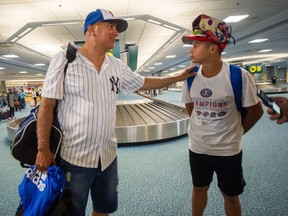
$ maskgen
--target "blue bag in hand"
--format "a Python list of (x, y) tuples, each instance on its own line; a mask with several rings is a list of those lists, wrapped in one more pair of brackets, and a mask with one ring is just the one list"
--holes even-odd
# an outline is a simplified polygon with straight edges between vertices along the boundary
[(33, 165), (27, 170), (21, 183), (18, 188), (20, 199), (21, 197), (21, 202), (20, 206), (25, 216), (42, 216), (46, 215), (46, 213), (52, 210), (49, 208), (55, 207), (55, 202), (59, 202), (62, 193), (64, 188), (65, 182), (65, 178), (63, 170), (57, 166), (53, 166), (49, 167), (47, 172), (41, 172), (35, 169)]

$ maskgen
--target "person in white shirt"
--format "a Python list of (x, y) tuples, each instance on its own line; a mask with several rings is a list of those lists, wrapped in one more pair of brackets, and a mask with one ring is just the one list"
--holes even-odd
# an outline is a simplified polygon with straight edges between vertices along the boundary
[(60, 165), (66, 174), (66, 188), (72, 196), (63, 198), (72, 201), (71, 214), (77, 216), (84, 216), (88, 197), (90, 191), (93, 204), (93, 210), (92, 215), (107, 215), (117, 210), (117, 189), (118, 181), (116, 152), (117, 148), (117, 142), (115, 134), (116, 106), (117, 95), (120, 90), (126, 94), (134, 92), (139, 89), (144, 90), (161, 88), (186, 79), (191, 76), (188, 69), (184, 70), (181, 74), (170, 77), (143, 77), (133, 71), (120, 60), (105, 53), (113, 48), (116, 39), (121, 32), (125, 31), (128, 25), (127, 21), (117, 18), (109, 11), (102, 9), (98, 9), (88, 14), (84, 26), (85, 42), (83, 46), (77, 49), (76, 58), (68, 67), (64, 78), (64, 67), (67, 61), (64, 51), (60, 52), (52, 59), (46, 76), (42, 93), (41, 105), (39, 110), (37, 123), (38, 151), (35, 167), (41, 171), (47, 170), (50, 165), (55, 163), (53, 156), (49, 148), (49, 138), (54, 108), (58, 99), (58, 117), (63, 134), (60, 157), (61, 157)]
[(208, 190), (213, 178), (214, 171), (217, 174), (218, 186), (224, 198), (224, 203), (226, 215), (232, 215), (237, 216), (241, 215), (241, 208), (239, 196), (244, 190), (245, 182), (243, 177), (241, 141), (242, 135), (246, 133), (253, 127), (263, 114), (262, 106), (257, 96), (253, 79), (247, 71), (243, 69), (239, 71), (242, 75), (242, 107), (245, 107), (246, 113), (241, 117), (240, 113), (237, 109), (233, 91), (230, 79), (230, 68), (229, 64), (222, 61), (221, 54), (230, 40), (231, 36), (229, 29), (225, 22), (216, 19), (205, 15), (200, 15), (193, 22), (193, 32), (191, 36), (184, 36), (182, 39), (184, 43), (191, 44), (190, 55), (193, 63), (200, 65), (197, 73), (190, 89), (188, 87), (187, 81), (184, 82), (182, 90), (181, 100), (185, 105), (189, 115), (191, 116), (188, 129), (189, 141), (189, 149), (190, 165), (193, 183), (192, 196), (192, 216), (202, 216), (208, 201)]

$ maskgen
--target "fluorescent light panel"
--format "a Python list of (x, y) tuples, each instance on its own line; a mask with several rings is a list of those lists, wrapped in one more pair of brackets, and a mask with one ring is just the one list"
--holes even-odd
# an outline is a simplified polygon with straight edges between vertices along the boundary
[(166, 58), (175, 58), (177, 56), (175, 55), (170, 55), (166, 56)]
[(179, 31), (180, 29), (174, 27), (164, 24), (163, 26), (167, 28), (173, 29), (174, 30)]
[(45, 66), (45, 64), (43, 63), (38, 63), (33, 65), (37, 66)]
[(250, 15), (240, 15), (236, 16), (229, 16), (223, 20), (224, 22), (229, 23), (238, 22), (248, 17)]
[(32, 28), (27, 28), (27, 29), (18, 35), (18, 37), (22, 37), (23, 36), (32, 30)]
[(184, 44), (183, 47), (192, 47), (192, 44)]
[(271, 49), (263, 49), (265, 50), (261, 50), (257, 52), (263, 53), (264, 52), (269, 52), (273, 50)]
[(6, 55), (2, 55), (3, 57), (10, 58), (18, 58), (19, 56), (12, 54), (8, 54)]
[(146, 21), (159, 25), (163, 24), (154, 20), (149, 19)]
[(0, 67), (0, 70), (2, 70), (6, 68)]
[(256, 39), (248, 42), (249, 43), (258, 43), (263, 42), (269, 40), (267, 39)]

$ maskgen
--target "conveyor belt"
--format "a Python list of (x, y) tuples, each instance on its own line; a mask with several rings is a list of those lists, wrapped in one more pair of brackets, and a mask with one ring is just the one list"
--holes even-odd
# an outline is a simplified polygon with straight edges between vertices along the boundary
[[(171, 138), (186, 134), (189, 122), (189, 118), (185, 110), (185, 108), (162, 101), (150, 98), (145, 98), (138, 95), (126, 96), (121, 95), (117, 102), (116, 121), (116, 134), (118, 143), (123, 145), (127, 144), (147, 142)], [(10, 122), (7, 126), (8, 139), (12, 141), (19, 125), (24, 119), (25, 117)]]
[(269, 83), (262, 83), (260, 84), (256, 84), (256, 85), (257, 88), (261, 88), (265, 93), (270, 94), (287, 93), (288, 93), (288, 84), (286, 83), (273, 84)]
[(117, 115), (116, 124), (116, 133), (119, 144), (133, 143), (154, 141), (159, 140), (171, 138), (186, 134), (189, 122), (189, 118), (186, 112), (185, 108), (152, 98), (147, 99), (143, 101), (137, 99), (137, 103), (134, 103), (134, 100), (128, 100), (128, 97), (125, 103), (118, 103), (116, 117)]

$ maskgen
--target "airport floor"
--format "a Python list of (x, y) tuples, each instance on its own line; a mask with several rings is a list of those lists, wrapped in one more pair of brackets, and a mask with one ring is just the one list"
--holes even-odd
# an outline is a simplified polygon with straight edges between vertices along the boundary
[[(118, 147), (119, 182), (119, 209), (111, 216), (191, 216), (191, 178), (188, 160), (188, 139), (186, 135), (174, 139), (141, 145)], [(246, 184), (245, 190), (241, 197), (243, 216), (281, 216), (288, 215), (288, 188), (287, 184), (288, 176), (288, 146), (287, 141), (288, 123), (280, 125), (270, 121), (265, 113), (256, 126), (243, 137), (243, 165)], [(0, 121), (0, 198), (0, 216), (13, 216), (19, 203), (18, 186), (22, 179), (25, 171), (10, 154), (10, 142), (7, 138), (6, 121)], [(215, 178), (209, 190), (208, 204), (204, 216), (224, 216), (223, 199), (217, 187), (217, 181)], [(164, 91), (164, 93), (157, 96), (156, 98), (180, 105), (179, 98), (181, 93), (177, 91)], [(20, 112), (16, 112), (16, 117), (27, 115), (29, 108)], [(86, 215), (91, 215), (91, 202), (89, 201), (87, 208)], [(288, 97), (287, 93), (281, 95)]]

